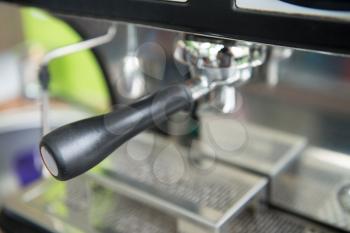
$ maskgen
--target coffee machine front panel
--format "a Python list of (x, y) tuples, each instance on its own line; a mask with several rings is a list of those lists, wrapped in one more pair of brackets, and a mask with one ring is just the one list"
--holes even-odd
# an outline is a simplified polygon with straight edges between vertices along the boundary
[[(311, 3), (309, 8), (299, 5), (301, 1), (293, 1), (293, 4), (278, 0), (222, 0), (218, 1), (208, 0), (102, 0), (87, 0), (83, 1), (75, 0), (2, 0), (9, 2), (40, 7), (57, 13), (136, 23), (149, 26), (216, 37), (243, 40), (290, 47), (312, 50), (350, 54), (350, 33), (342, 33), (350, 30), (350, 14), (347, 7), (341, 11), (333, 10), (315, 9), (311, 7), (316, 5)], [(329, 2), (333, 2), (332, 6), (337, 9), (343, 1), (323, 1), (328, 2), (325, 6), (330, 6)], [(317, 9), (324, 5), (316, 4)], [(322, 2), (320, 1), (302, 1), (306, 2)]]

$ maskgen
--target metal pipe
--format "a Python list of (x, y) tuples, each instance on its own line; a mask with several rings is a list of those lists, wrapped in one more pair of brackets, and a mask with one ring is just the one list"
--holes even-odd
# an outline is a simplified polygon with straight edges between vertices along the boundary
[(101, 36), (89, 39), (83, 41), (58, 48), (51, 51), (47, 53), (44, 57), (41, 65), (43, 66), (47, 66), (52, 60), (69, 55), (75, 53), (85, 50), (93, 48), (107, 43), (111, 41), (114, 37), (117, 31), (117, 27), (114, 25), (108, 29), (107, 33)]

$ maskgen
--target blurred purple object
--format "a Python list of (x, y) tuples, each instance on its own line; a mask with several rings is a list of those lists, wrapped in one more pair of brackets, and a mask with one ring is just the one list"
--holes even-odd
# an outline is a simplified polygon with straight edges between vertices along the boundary
[(42, 165), (40, 161), (40, 157), (39, 153), (37, 149), (32, 147), (32, 148), (25, 150), (20, 151), (20, 152), (13, 157), (15, 158), (14, 165), (15, 171), (22, 187), (24, 187), (36, 181), (41, 178), (42, 174)]

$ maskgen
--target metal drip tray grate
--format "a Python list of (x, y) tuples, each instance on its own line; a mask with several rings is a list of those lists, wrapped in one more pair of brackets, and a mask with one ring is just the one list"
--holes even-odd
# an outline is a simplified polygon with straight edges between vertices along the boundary
[[(127, 198), (116, 193), (100, 184), (84, 178), (79, 178), (75, 180), (65, 183), (49, 180), (42, 182), (19, 195), (6, 202), (5, 208), (8, 212), (13, 213), (23, 219), (34, 224), (42, 227), (50, 232), (79, 233), (185, 233), (203, 232), (189, 228), (179, 228), (177, 219), (169, 215)], [(248, 208), (227, 222), (226, 226), (220, 230), (226, 233), (335, 233), (303, 220), (279, 211), (260, 206), (257, 208)]]
[(43, 227), (50, 232), (80, 233), (165, 233), (176, 232), (177, 226), (176, 220), (165, 214), (122, 196), (94, 182), (87, 181), (83, 178), (79, 178), (75, 180), (65, 183), (54, 181), (46, 181), (41, 183), (20, 195), (13, 198), (7, 202), (5, 208), (9, 211), (35, 224)]
[(321, 228), (319, 226), (313, 225), (307, 222), (282, 212), (276, 210), (270, 209), (264, 209), (255, 211), (251, 210), (247, 210), (243, 212), (236, 218), (230, 223), (230, 227), (229, 232), (232, 233), (333, 233), (330, 230)]
[(225, 118), (214, 115), (204, 115), (202, 119), (203, 128), (201, 136), (202, 140), (199, 144), (199, 150), (205, 151), (207, 155), (213, 154), (219, 160), (225, 163), (241, 167), (259, 174), (272, 177), (277, 175), (286, 166), (297, 157), (308, 141), (302, 137), (266, 128), (232, 118)]
[[(251, 200), (259, 196), (265, 189), (267, 182), (265, 178), (260, 177), (204, 159), (203, 161), (189, 161), (187, 149), (179, 146), (171, 141), (166, 141), (161, 139), (153, 144), (152, 151), (148, 156), (142, 157), (149, 143), (136, 137), (132, 148), (138, 147), (139, 151), (134, 151), (134, 156), (130, 155), (127, 149), (127, 145), (116, 152), (108, 163), (108, 167), (98, 174), (89, 174), (92, 178), (122, 194), (151, 206), (197, 226), (207, 231), (218, 231), (235, 215), (239, 213)], [(142, 161), (136, 160), (135, 158), (143, 157)], [(138, 152), (141, 156), (135, 156)]]
[(120, 198), (119, 204), (115, 210), (107, 214), (107, 218), (104, 219), (104, 221), (99, 228), (99, 231), (108, 233), (113, 232), (123, 232), (127, 233), (131, 232), (136, 233), (161, 233), (176, 232), (177, 226), (176, 220), (173, 218), (139, 203), (132, 201), (126, 198)]
[[(158, 195), (165, 199), (179, 203), (183, 203), (184, 208), (196, 210), (196, 208), (205, 207), (220, 212), (225, 212), (235, 203), (239, 201), (244, 195), (248, 193), (254, 184), (255, 180), (259, 185), (259, 179), (254, 180), (255, 177), (251, 177), (247, 174), (233, 171), (231, 175), (229, 170), (227, 175), (224, 171), (216, 172), (210, 171), (210, 174), (197, 174), (193, 173), (184, 175), (177, 183), (166, 183), (163, 181), (163, 177), (158, 176), (151, 171), (152, 167), (150, 163), (137, 163), (127, 160), (118, 157), (118, 164), (115, 171), (106, 170), (104, 174), (107, 176), (112, 177), (119, 181), (125, 182), (140, 188), (143, 192), (147, 192), (151, 194)], [(163, 169), (167, 169), (165, 164), (159, 164)], [(218, 175), (222, 172), (222, 176)]]
[(346, 187), (350, 187), (350, 157), (345, 155), (318, 148), (308, 148), (292, 166), (275, 179), (272, 185), (272, 202), (277, 205), (299, 213), (322, 222), (324, 222), (342, 229), (350, 230), (350, 190), (347, 196), (348, 204), (342, 202), (341, 191)]

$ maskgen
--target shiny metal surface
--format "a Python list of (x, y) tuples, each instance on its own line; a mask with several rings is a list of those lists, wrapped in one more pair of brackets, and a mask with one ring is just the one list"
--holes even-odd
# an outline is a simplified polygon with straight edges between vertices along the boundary
[(235, 87), (233, 86), (223, 86), (223, 87), (216, 89), (214, 95), (213, 100), (211, 100), (213, 106), (218, 110), (223, 113), (232, 113), (239, 109), (240, 105), (239, 107), (240, 102), (238, 98), (239, 98), (239, 96)]
[(261, 45), (257, 45), (253, 43), (238, 41), (224, 41), (201, 37), (190, 37), (178, 41), (174, 55), (175, 59), (185, 64), (191, 65), (200, 69), (220, 69), (231, 68), (233, 67), (238, 70), (261, 65), (265, 59), (265, 52), (264, 54), (265, 47)]
[[(219, 87), (226, 86), (238, 87), (248, 81), (252, 77), (252, 68), (262, 65), (266, 57), (266, 46), (246, 42), (236, 41), (230, 41), (214, 40), (209, 38), (199, 37), (193, 37), (187, 36), (187, 37), (177, 42), (173, 57), (179, 62), (188, 66), (192, 77), (195, 81), (190, 82), (192, 98), (196, 100)], [(228, 100), (225, 98), (224, 102)]]
[(127, 47), (126, 55), (118, 65), (117, 74), (116, 86), (119, 96), (128, 100), (133, 100), (137, 99), (141, 97), (145, 94), (146, 90), (146, 86), (144, 74), (143, 75), (142, 61), (137, 55), (138, 46), (137, 27), (131, 24), (126, 25), (127, 34), (126, 35), (127, 43), (126, 47)]
[(200, 146), (201, 150), (207, 151), (204, 155), (209, 155), (208, 150), (214, 151), (217, 160), (227, 164), (237, 166), (259, 174), (271, 177), (275, 177), (291, 162), (292, 162), (305, 147), (307, 140), (303, 137), (276, 130), (270, 129), (228, 116), (221, 116), (211, 113), (203, 113), (201, 119), (202, 123), (201, 139), (206, 146)]
[(267, 209), (263, 207), (262, 209), (256, 211), (248, 210), (245, 211), (232, 221), (230, 225), (231, 227), (229, 232), (236, 233), (300, 233), (329, 233), (336, 232), (329, 229), (326, 229), (291, 215), (287, 214), (283, 212), (272, 209)]
[(338, 196), (343, 191), (350, 185), (350, 157), (346, 155), (323, 149), (314, 147), (310, 147), (301, 154), (297, 161), (288, 168), (288, 169), (275, 179), (272, 185), (272, 200), (274, 204), (279, 206), (333, 226), (349, 231), (350, 229), (350, 214), (347, 210), (346, 200), (347, 196)]
[(27, 219), (27, 221), (37, 224), (54, 233), (114, 233), (161, 233), (176, 232), (176, 220), (160, 212), (139, 203), (117, 194), (105, 187), (81, 177), (75, 180), (63, 183), (50, 180), (43, 181), (25, 192), (14, 197), (6, 202), (5, 208), (9, 211)]
[[(6, 202), (6, 210), (19, 216), (34, 224), (38, 224), (53, 233), (122, 233), (186, 233), (203, 232), (193, 229), (189, 224), (180, 228), (177, 224), (180, 222), (175, 218), (135, 201), (114, 192), (110, 189), (89, 179), (85, 176), (69, 182), (64, 183), (51, 180), (47, 180), (37, 184), (26, 191), (17, 195)], [(333, 233), (336, 232), (324, 228), (283, 212), (261, 206), (257, 208), (248, 208), (243, 211), (233, 219), (231, 219), (222, 231), (229, 233)]]
[(271, 87), (276, 87), (281, 77), (279, 75), (280, 68), (281, 66), (281, 62), (291, 57), (293, 53), (293, 50), (288, 48), (280, 47), (273, 47), (271, 49), (268, 61), (266, 65), (266, 74), (267, 84)]
[(69, 45), (59, 48), (53, 50), (49, 52), (43, 57), (42, 64), (40, 64), (44, 66), (47, 65), (52, 61), (55, 59), (74, 53), (84, 50), (90, 49), (107, 43), (111, 41), (114, 37), (117, 31), (117, 26), (113, 25), (108, 29), (107, 33), (101, 36), (90, 39), (73, 44)]
[(143, 139), (139, 137), (130, 141), (128, 150), (128, 143), (114, 154), (102, 174), (89, 174), (93, 179), (130, 198), (137, 200), (182, 220), (190, 222), (206, 232), (217, 232), (245, 207), (250, 204), (252, 199), (259, 198), (259, 194), (263, 194), (267, 180), (263, 178), (245, 172), (208, 161), (204, 161), (195, 165), (188, 161), (188, 151), (169, 140), (164, 140), (157, 138), (150, 142), (148, 136)]
[(41, 89), (41, 101), (40, 106), (41, 116), (40, 121), (41, 119), (41, 136), (42, 136), (50, 132), (50, 121), (49, 117), (50, 105), (50, 99), (49, 90)]

